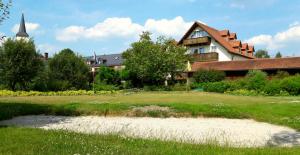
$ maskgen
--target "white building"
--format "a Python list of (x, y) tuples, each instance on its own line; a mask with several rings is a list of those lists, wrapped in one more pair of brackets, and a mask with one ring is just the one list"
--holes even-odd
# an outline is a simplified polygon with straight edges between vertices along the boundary
[(199, 22), (195, 22), (192, 26), (182, 38), (178, 44), (185, 45), (188, 49), (188, 53), (193, 54), (197, 61), (228, 61), (237, 60), (254, 59), (253, 53), (255, 52), (254, 47), (249, 45), (246, 43), (242, 44), (241, 40), (237, 40), (237, 36), (236, 33), (230, 33), (229, 30), (222, 30), (220, 31), (208, 26), (203, 24)]

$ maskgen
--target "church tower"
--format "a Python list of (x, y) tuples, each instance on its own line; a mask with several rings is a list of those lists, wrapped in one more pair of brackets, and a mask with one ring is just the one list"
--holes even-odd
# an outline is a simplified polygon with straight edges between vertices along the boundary
[(18, 33), (16, 34), (16, 38), (19, 39), (27, 39), (29, 36), (26, 31), (26, 27), (25, 22), (24, 15), (23, 13), (21, 19)]

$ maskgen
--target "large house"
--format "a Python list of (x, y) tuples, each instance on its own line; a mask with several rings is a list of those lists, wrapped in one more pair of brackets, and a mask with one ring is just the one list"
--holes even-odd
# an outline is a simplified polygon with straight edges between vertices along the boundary
[[(254, 56), (255, 50), (254, 46), (244, 43), (237, 38), (237, 34), (233, 33), (228, 30), (218, 30), (209, 26), (196, 21), (178, 42), (178, 44), (187, 47), (187, 53), (192, 55), (195, 58), (193, 63), (189, 63), (186, 72), (187, 78), (192, 77), (193, 73), (199, 70), (217, 70), (224, 71), (229, 78), (233, 78), (246, 75), (249, 70), (262, 70), (270, 74), (274, 74), (279, 70), (288, 72), (292, 74), (300, 73), (300, 57), (281, 58), (273, 59), (256, 59)], [(102, 65), (111, 67), (116, 69), (120, 69), (124, 68), (121, 53), (116, 55), (110, 55), (92, 56), (87, 58), (87, 64), (91, 66), (92, 71)]]
[(197, 61), (230, 61), (239, 60), (254, 59), (254, 46), (248, 45), (247, 43), (243, 43), (237, 39), (237, 33), (232, 33), (228, 30), (217, 30), (213, 28), (199, 22), (195, 22), (178, 43), (187, 47), (188, 49), (188, 53), (193, 54)]

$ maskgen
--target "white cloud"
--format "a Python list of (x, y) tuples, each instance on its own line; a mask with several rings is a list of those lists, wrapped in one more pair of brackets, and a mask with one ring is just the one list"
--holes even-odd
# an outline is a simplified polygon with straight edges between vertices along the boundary
[(145, 24), (144, 29), (158, 35), (163, 35), (176, 38), (182, 36), (184, 32), (188, 30), (193, 23), (194, 22), (185, 22), (182, 17), (179, 16), (175, 18), (170, 20), (164, 19), (158, 20), (152, 19), (148, 19)]
[(261, 35), (255, 36), (245, 41), (247, 42), (255, 45), (256, 46), (265, 48), (272, 51), (271, 52), (272, 53), (279, 51), (289, 52), (290, 55), (291, 53), (299, 55), (300, 47), (300, 45), (297, 43), (300, 42), (300, 25), (295, 25), (297, 26), (290, 27), (286, 30), (281, 32), (279, 32), (272, 36), (273, 35)]
[[(26, 28), (27, 32), (30, 32), (28, 33), (36, 31), (40, 26), (38, 23), (27, 23), (26, 21)], [(12, 29), (13, 34), (14, 33), (17, 33), (19, 30), (19, 24), (15, 24)]]
[(60, 48), (56, 46), (49, 44), (45, 43), (47, 44), (41, 44), (37, 45), (37, 49), (40, 50), (41, 54), (44, 54), (45, 52), (49, 54), (49, 56), (53, 56), (56, 52), (60, 51)]
[(192, 22), (185, 22), (182, 17), (178, 16), (171, 20), (165, 19), (156, 20), (154, 19), (148, 19), (144, 25), (139, 24), (134, 22), (129, 18), (108, 18), (101, 22), (91, 27), (77, 26), (73, 25), (62, 29), (57, 32), (56, 37), (57, 40), (65, 42), (76, 41), (80, 39), (95, 39), (118, 38), (137, 38), (139, 34), (143, 31), (148, 31), (153, 32), (154, 36), (163, 35), (176, 38), (183, 35), (183, 34), (192, 24)]

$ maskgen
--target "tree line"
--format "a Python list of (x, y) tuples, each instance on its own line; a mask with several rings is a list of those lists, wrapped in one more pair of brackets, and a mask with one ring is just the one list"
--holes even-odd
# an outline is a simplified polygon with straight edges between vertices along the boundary
[(106, 90), (132, 88), (148, 86), (159, 86), (164, 85), (166, 81), (171, 85), (175, 84), (175, 78), (181, 75), (185, 68), (187, 62), (190, 58), (185, 54), (186, 50), (185, 47), (177, 45), (175, 40), (171, 38), (159, 37), (156, 41), (152, 41), (150, 32), (143, 32), (138, 41), (131, 44), (130, 48), (126, 50), (123, 54), (125, 69), (118, 71), (102, 65), (97, 71), (94, 79), (92, 75), (91, 70), (86, 63), (83, 57), (77, 55), (70, 49), (63, 49), (48, 60), (46, 62), (42, 55), (36, 49), (33, 39), (8, 39), (0, 46), (0, 89), (21, 90), (53, 91), (68, 90), (77, 90), (81, 89), (86, 90), (92, 89), (101, 90)]

